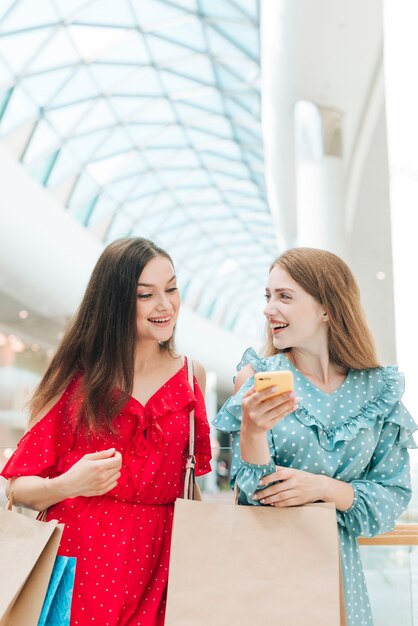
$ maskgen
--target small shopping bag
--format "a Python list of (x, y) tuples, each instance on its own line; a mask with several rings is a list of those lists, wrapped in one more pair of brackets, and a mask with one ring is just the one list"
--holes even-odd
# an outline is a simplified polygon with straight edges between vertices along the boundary
[(335, 509), (333, 505), (320, 503), (296, 507), (281, 508), (231, 505), (212, 502), (201, 502), (179, 499), (175, 504), (165, 626), (229, 626), (233, 623), (248, 626), (259, 624), (271, 626), (342, 626), (345, 622), (341, 608), (339, 549)]
[(71, 606), (75, 575), (76, 559), (72, 557), (57, 556), (55, 561), (39, 621), (38, 626), (69, 626), (70, 622)]
[(62, 533), (63, 527), (55, 519), (47, 522), (39, 521), (11, 510), (2, 509), (0, 515), (0, 626), (37, 626), (54, 564)]

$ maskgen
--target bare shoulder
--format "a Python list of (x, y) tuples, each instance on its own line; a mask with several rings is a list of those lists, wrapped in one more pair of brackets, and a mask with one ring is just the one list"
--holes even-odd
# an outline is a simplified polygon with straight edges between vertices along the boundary
[(234, 390), (234, 394), (240, 389), (245, 382), (247, 380), (254, 375), (255, 371), (254, 370), (250, 364), (249, 364), (245, 366), (244, 366), (238, 373), (235, 379)]
[(199, 387), (204, 395), (205, 392), (206, 386), (206, 373), (204, 367), (197, 361), (193, 359), (193, 370), (199, 386)]
[(29, 430), (45, 417), (50, 410), (57, 404), (61, 397), (63, 393), (59, 393), (55, 396), (35, 414), (31, 414), (27, 430)]

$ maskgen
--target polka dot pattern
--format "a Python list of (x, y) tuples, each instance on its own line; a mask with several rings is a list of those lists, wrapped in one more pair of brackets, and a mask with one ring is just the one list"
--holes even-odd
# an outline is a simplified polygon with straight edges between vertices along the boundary
[(347, 626), (372, 626), (373, 622), (357, 542), (358, 536), (373, 536), (392, 529), (397, 518), (407, 506), (411, 496), (408, 447), (416, 447), (412, 434), (417, 428), (410, 415), (400, 401), (403, 393), (403, 377), (394, 366), (365, 370), (350, 370), (343, 384), (333, 393), (325, 393), (314, 385), (296, 369), (283, 353), (262, 360), (251, 348), (245, 352), (238, 369), (250, 363), (255, 371), (269, 371), (281, 369), (292, 369), (295, 379), (295, 393), (301, 399), (300, 408), (279, 422), (267, 435), (271, 456), (270, 464), (255, 465), (244, 462), (240, 457), (239, 437), (242, 395), (253, 385), (253, 377), (247, 380), (236, 395), (225, 403), (214, 422), (218, 429), (232, 433), (232, 450), (231, 485), (238, 484), (240, 491), (240, 500), (247, 504), (261, 505), (252, 498), (262, 476), (272, 473), (277, 465), (296, 468), (317, 474), (322, 474), (350, 483), (353, 487), (355, 495), (353, 504), (348, 511), (337, 513), (343, 571), (347, 618)]
[(104, 496), (67, 499), (51, 507), (48, 512), (47, 519), (57, 519), (66, 525), (58, 554), (77, 557), (76, 576), (72, 609), (71, 626), (99, 625), (104, 626), (163, 626), (164, 619), (170, 545), (174, 502), (182, 493), (186, 457), (188, 452), (189, 410), (195, 407), (197, 475), (210, 472), (210, 453), (209, 431), (202, 394), (195, 379), (194, 393), (187, 380), (187, 370), (185, 366), (152, 396), (144, 407), (132, 397), (114, 422), (116, 434), (109, 432), (99, 436), (89, 435), (84, 429), (75, 427), (75, 406), (73, 397), (80, 378), (73, 381), (53, 409), (24, 436), (1, 474), (6, 478), (31, 475), (54, 477), (65, 471), (86, 453), (114, 447), (123, 454), (122, 475), (116, 487)]

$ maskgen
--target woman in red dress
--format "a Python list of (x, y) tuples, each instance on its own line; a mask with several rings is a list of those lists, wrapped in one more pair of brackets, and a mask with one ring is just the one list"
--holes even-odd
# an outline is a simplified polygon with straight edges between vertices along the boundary
[(66, 525), (58, 554), (78, 558), (70, 626), (163, 626), (164, 618), (174, 500), (181, 495), (188, 447), (189, 411), (195, 408), (197, 476), (210, 471), (209, 429), (203, 399), (205, 376), (203, 368), (195, 362), (194, 390), (188, 384), (186, 360), (174, 351), (173, 336), (180, 303), (172, 261), (167, 253), (148, 240), (133, 238), (115, 241), (105, 249), (94, 270), (79, 310), (32, 399), (30, 427), (2, 472), (8, 480), (14, 503), (47, 512), (47, 519), (57, 519)]

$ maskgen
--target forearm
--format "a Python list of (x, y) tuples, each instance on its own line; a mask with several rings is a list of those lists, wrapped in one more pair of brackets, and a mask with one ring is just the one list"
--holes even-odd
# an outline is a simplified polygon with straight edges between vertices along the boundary
[(243, 420), (240, 436), (240, 450), (242, 461), (252, 464), (263, 465), (270, 463), (271, 457), (266, 432), (253, 428)]
[(320, 476), (323, 481), (322, 495), (321, 500), (325, 502), (333, 502), (335, 505), (337, 510), (342, 511), (347, 511), (352, 506), (354, 499), (354, 492), (353, 488), (350, 484), (343, 481), (324, 476)]
[(19, 505), (40, 511), (45, 510), (51, 506), (69, 497), (75, 497), (70, 492), (63, 475), (52, 479), (43, 478), (38, 476), (27, 476), (10, 479), (6, 492), (8, 496), (12, 491), (12, 504)]

